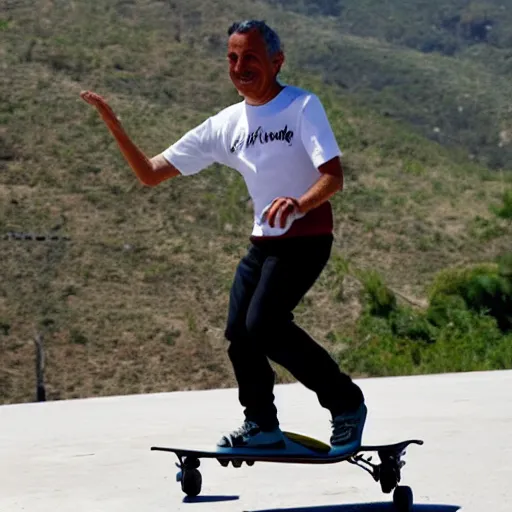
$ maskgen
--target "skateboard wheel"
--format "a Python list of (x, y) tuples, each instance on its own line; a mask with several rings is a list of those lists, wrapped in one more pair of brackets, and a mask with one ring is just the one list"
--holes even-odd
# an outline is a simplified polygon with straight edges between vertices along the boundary
[(181, 486), (182, 490), (187, 496), (191, 497), (195, 497), (200, 493), (202, 484), (202, 476), (198, 469), (187, 469), (182, 472), (181, 481)]
[(411, 488), (407, 486), (396, 486), (393, 496), (393, 501), (394, 507), (396, 512), (413, 512), (413, 493)]

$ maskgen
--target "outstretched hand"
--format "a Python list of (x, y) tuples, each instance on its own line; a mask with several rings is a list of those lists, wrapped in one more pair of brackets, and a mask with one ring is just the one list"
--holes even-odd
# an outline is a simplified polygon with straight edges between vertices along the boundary
[(264, 214), (263, 219), (266, 220), (272, 229), (275, 225), (276, 219), (279, 219), (280, 228), (284, 228), (289, 216), (293, 214), (300, 214), (300, 207), (298, 202), (295, 198), (289, 197), (279, 197), (273, 201), (268, 211)]
[(89, 91), (83, 91), (79, 94), (83, 100), (96, 108), (103, 119), (109, 128), (118, 128), (121, 126), (120, 122), (112, 109), (103, 97), (93, 92)]

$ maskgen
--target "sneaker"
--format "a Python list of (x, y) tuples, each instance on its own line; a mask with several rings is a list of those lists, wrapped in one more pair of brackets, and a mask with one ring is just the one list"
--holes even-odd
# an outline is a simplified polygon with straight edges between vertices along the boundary
[(236, 447), (259, 448), (285, 448), (286, 446), (284, 435), (278, 426), (273, 431), (262, 431), (258, 424), (251, 421), (245, 420), (242, 426), (229, 434), (222, 437), (217, 446), (224, 448)]
[(358, 409), (354, 412), (345, 413), (335, 416), (332, 421), (332, 435), (330, 439), (331, 446), (338, 448), (345, 448), (350, 451), (358, 449), (361, 445), (362, 435), (366, 419), (367, 413), (366, 405), (363, 402)]

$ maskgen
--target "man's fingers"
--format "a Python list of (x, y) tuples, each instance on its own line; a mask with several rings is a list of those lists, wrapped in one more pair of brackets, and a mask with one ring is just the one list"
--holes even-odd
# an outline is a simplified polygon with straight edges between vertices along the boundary
[(295, 208), (295, 206), (292, 201), (287, 200), (281, 207), (280, 227), (283, 228), (285, 227), (288, 216), (292, 213)]
[(88, 103), (94, 106), (108, 108), (108, 106), (106, 102), (102, 97), (97, 94), (90, 91), (82, 91), (80, 94), (81, 98)]
[(268, 222), (271, 227), (274, 227), (275, 222), (275, 218), (279, 210), (279, 209), (281, 202), (280, 200), (276, 200), (272, 205), (268, 212), (267, 219)]
[(81, 98), (90, 103), (95, 101), (97, 95), (89, 91), (82, 91), (80, 94)]
[(268, 224), (273, 228), (275, 224), (275, 220), (278, 214), (280, 214), (280, 227), (284, 228), (287, 219), (289, 214), (295, 209), (295, 204), (290, 200), (286, 198), (279, 198), (273, 203), (268, 212), (267, 217)]
[(92, 104), (92, 100), (89, 93), (86, 91), (80, 93), (80, 97), (85, 101), (90, 104)]

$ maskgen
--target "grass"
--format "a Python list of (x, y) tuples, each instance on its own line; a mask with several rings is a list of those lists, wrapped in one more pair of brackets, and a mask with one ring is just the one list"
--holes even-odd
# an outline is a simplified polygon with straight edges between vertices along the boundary
[[(212, 5), (198, 0), (182, 5), (139, 0), (133, 2), (53, 3), (40, 0), (34, 8), (20, 2), (9, 7), (0, 24), (8, 73), (0, 79), (0, 118), (7, 129), (0, 129), (0, 346), (0, 403), (33, 401), (35, 388), (33, 336), (43, 333), (47, 355), (46, 381), (48, 399), (230, 386), (234, 385), (223, 336), (229, 286), (239, 257), (245, 252), (253, 212), (241, 177), (217, 165), (192, 178), (174, 180), (153, 189), (142, 187), (125, 164), (113, 140), (93, 110), (79, 99), (81, 89), (92, 89), (106, 96), (131, 136), (149, 156), (158, 153), (208, 115), (239, 99), (229, 83), (224, 64), (224, 29), (232, 19), (255, 13), (252, 1)], [(374, 70), (394, 76), (408, 68), (411, 74), (432, 70), (431, 77), (445, 77), (438, 86), (454, 92), (480, 75), (480, 67), (461, 61), (452, 65), (446, 56), (431, 56), (415, 63), (413, 50), (383, 45), (359, 35), (337, 37), (335, 20), (316, 18), (314, 32), (303, 14), (290, 14), (262, 1), (256, 12), (281, 28), (290, 51), (283, 79), (319, 93), (344, 153), (345, 190), (333, 199), (336, 221), (334, 254), (325, 272), (297, 310), (296, 319), (357, 375), (438, 370), (442, 352), (465, 346), (468, 354), (456, 368), (472, 368), (471, 346), (475, 346), (477, 365), (501, 365), (498, 348), (482, 351), (485, 320), (474, 320), (475, 340), (452, 333), (425, 347), (397, 337), (365, 313), (364, 285), (376, 272), (393, 292), (418, 304), (427, 301), (429, 285), (441, 269), (458, 264), (492, 261), (510, 248), (511, 227), (507, 214), (511, 174), (467, 158), (467, 151), (428, 137), (406, 115), (387, 115), (379, 105), (388, 95), (357, 85), (358, 76), (382, 61)], [(344, 45), (343, 59), (329, 59), (357, 84), (351, 89), (315, 71), (326, 66), (324, 42)], [(484, 101), (499, 102), (509, 97), (506, 81), (499, 79)], [(419, 116), (430, 97), (404, 99), (401, 107)], [(7, 235), (12, 232), (46, 234), (66, 238), (40, 241), (19, 240)], [(441, 90), (425, 85), (416, 89), (435, 95)], [(478, 129), (488, 126), (475, 122), (471, 137), (478, 139)], [(400, 105), (402, 96), (390, 95), (389, 105)], [(421, 347), (421, 365), (412, 358)], [(445, 93), (443, 107), (449, 105), (450, 92)]]

